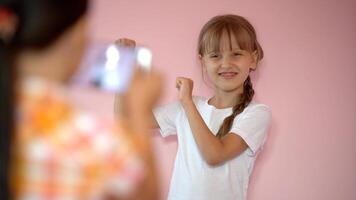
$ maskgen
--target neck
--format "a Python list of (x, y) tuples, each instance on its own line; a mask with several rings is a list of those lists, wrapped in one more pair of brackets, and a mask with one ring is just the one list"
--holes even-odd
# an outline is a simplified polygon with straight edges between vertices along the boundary
[(209, 104), (221, 109), (235, 106), (239, 100), (241, 95), (243, 92), (243, 88), (242, 88), (235, 91), (228, 91), (230, 92), (222, 91), (216, 91), (214, 96), (209, 100)]

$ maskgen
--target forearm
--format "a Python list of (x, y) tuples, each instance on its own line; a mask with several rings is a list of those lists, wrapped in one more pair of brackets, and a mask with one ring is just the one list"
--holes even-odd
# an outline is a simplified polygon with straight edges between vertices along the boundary
[(137, 120), (142, 121), (141, 123), (146, 126), (144, 127), (148, 129), (148, 130), (153, 129), (159, 128), (159, 125), (155, 118), (155, 117), (152, 111), (145, 111), (146, 114), (140, 113), (137, 114), (139, 115), (129, 117), (133, 119), (131, 119), (134, 123)]
[(193, 136), (202, 155), (206, 162), (213, 165), (219, 163), (223, 160), (223, 156), (224, 146), (221, 140), (216, 137), (210, 130), (205, 123), (197, 109), (193, 101), (188, 101), (182, 104), (188, 119)]
[(157, 173), (156, 171), (154, 155), (152, 147), (152, 143), (151, 138), (149, 134), (151, 125), (147, 119), (150, 113), (144, 112), (135, 111), (128, 119), (128, 125), (132, 132), (133, 140), (136, 141), (136, 146), (139, 149), (142, 161), (145, 163), (145, 171), (146, 175), (142, 183), (136, 191), (132, 199), (144, 199), (153, 200), (158, 199), (158, 186)]
[(148, 126), (146, 128), (152, 129), (159, 128), (159, 126), (152, 111), (145, 111), (147, 114), (143, 117), (142, 109), (137, 107), (141, 105), (137, 105), (133, 107), (129, 109), (130, 111), (129, 113), (127, 110), (127, 102), (125, 105), (125, 100), (124, 96), (117, 95), (115, 96), (114, 109), (114, 114), (116, 118), (130, 118), (134, 121), (137, 120), (144, 119), (142, 123), (146, 126)]

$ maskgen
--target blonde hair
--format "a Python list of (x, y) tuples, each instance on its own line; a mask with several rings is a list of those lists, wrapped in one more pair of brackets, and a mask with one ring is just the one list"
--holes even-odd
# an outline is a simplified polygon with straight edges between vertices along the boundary
[[(216, 16), (209, 20), (203, 27), (199, 35), (198, 44), (198, 55), (203, 56), (211, 51), (220, 51), (220, 40), (225, 32), (228, 34), (230, 42), (230, 48), (232, 48), (231, 44), (231, 40), (232, 36), (235, 38), (239, 46), (243, 50), (248, 51), (252, 53), (255, 52), (257, 56), (257, 62), (263, 58), (263, 51), (257, 39), (255, 30), (251, 24), (244, 18), (240, 16), (236, 15), (228, 14), (230, 15), (222, 15)], [(230, 131), (235, 117), (242, 112), (249, 104), (252, 100), (254, 95), (254, 91), (252, 85), (250, 77), (248, 76), (244, 83), (243, 88), (243, 92), (233, 108), (233, 113), (229, 116), (225, 118), (216, 136), (216, 137), (221, 138), (226, 135)]]

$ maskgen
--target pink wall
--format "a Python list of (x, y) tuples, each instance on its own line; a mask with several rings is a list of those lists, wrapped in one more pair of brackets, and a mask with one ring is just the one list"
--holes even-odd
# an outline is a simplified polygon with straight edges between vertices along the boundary
[[(95, 0), (92, 9), (92, 38), (99, 40), (113, 40), (120, 37), (134, 37), (139, 43), (147, 45), (153, 49), (155, 68), (163, 72), (167, 82), (162, 103), (166, 103), (176, 98), (174, 83), (176, 76), (188, 76), (195, 80), (195, 94), (208, 96), (211, 92), (202, 80), (200, 68), (197, 64), (195, 51), (198, 32), (203, 24), (214, 15), (228, 13), (239, 14), (249, 19), (255, 26), (261, 43), (265, 52), (265, 58), (253, 76), (254, 85), (257, 92), (257, 99), (271, 106), (273, 113), (273, 124), (264, 151), (261, 153), (251, 180), (249, 195), (249, 200), (286, 200), (314, 199), (333, 200), (337, 199), (350, 200), (356, 199), (356, 144), (356, 63), (355, 59), (356, 47), (356, 0), (301, 0), (297, 1), (287, 0), (250, 1), (242, 0), (186, 0), (176, 1), (156, 0), (146, 1), (132, 0), (128, 1), (106, 0)], [(176, 149), (176, 138), (163, 139), (155, 135), (154, 141), (161, 178), (162, 200), (166, 197)], [(100, 112), (111, 114), (113, 96), (104, 96), (86, 106), (97, 107), (97, 102), (102, 105)]]

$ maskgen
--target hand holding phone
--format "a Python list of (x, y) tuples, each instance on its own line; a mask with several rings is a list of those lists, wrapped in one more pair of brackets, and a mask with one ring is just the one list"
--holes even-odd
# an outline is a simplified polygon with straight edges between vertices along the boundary
[[(121, 94), (126, 92), (129, 85), (133, 76), (133, 73), (137, 70), (141, 70), (148, 73), (151, 69), (152, 57), (152, 53), (148, 48), (144, 47), (135, 47), (135, 43), (131, 41), (123, 40), (109, 45), (103, 49), (102, 53), (98, 57), (98, 61), (91, 70), (91, 83), (93, 83), (98, 87), (105, 90)], [(124, 41), (127, 45), (121, 45)]]
[(136, 46), (136, 41), (131, 39), (125, 38), (120, 38), (116, 40), (115, 43), (115, 44), (119, 46), (128, 47), (135, 48)]

